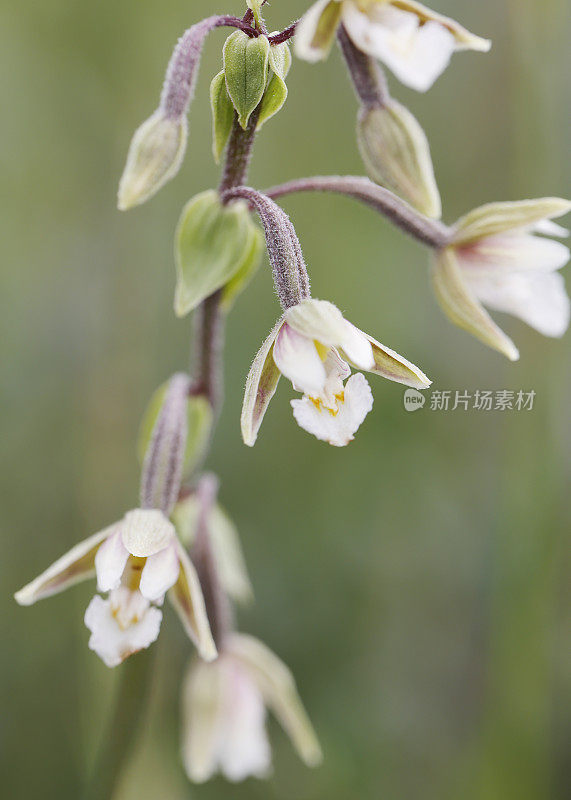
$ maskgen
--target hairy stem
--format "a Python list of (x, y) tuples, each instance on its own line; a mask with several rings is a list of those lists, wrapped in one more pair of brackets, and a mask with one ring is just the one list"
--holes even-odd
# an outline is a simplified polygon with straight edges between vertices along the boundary
[(338, 31), (338, 41), (352, 80), (355, 91), (361, 103), (366, 107), (385, 107), (390, 101), (390, 95), (386, 78), (384, 73), (378, 62), (355, 47), (342, 24)]
[(345, 176), (318, 176), (294, 180), (268, 189), (265, 193), (268, 197), (275, 198), (293, 193), (313, 191), (339, 193), (360, 201), (377, 211), (402, 230), (424, 244), (436, 249), (442, 248), (448, 245), (451, 239), (451, 230), (442, 223), (428, 218), (416, 211), (404, 201), (388, 190), (363, 177)]
[(116, 702), (106, 735), (103, 738), (92, 773), (82, 795), (82, 800), (111, 800), (116, 789), (126, 763), (131, 753), (141, 727), (141, 723), (150, 693), (149, 687), (154, 657), (152, 648), (132, 656), (122, 667)]

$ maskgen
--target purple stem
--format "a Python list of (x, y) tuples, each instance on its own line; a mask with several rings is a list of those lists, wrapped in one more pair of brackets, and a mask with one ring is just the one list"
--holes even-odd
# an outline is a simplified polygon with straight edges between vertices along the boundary
[(268, 189), (265, 193), (267, 197), (275, 198), (294, 193), (311, 191), (336, 193), (345, 195), (364, 203), (383, 215), (402, 230), (424, 244), (436, 249), (440, 249), (450, 244), (451, 230), (439, 221), (430, 219), (421, 214), (387, 189), (381, 187), (364, 177), (344, 176), (317, 176), (295, 180)]
[(224, 201), (239, 198), (246, 199), (259, 215), (263, 224), (269, 257), (275, 286), (281, 305), (285, 309), (297, 304), (310, 296), (309, 279), (300, 244), (293, 225), (285, 212), (266, 195), (250, 187), (241, 186), (227, 191), (223, 196)]
[(237, 17), (214, 15), (205, 19), (188, 29), (179, 40), (174, 50), (169, 63), (163, 88), (159, 107), (167, 117), (177, 119), (186, 114), (194, 93), (198, 71), (198, 67), (205, 38), (214, 29), (218, 27), (233, 27), (241, 30), (252, 38), (259, 36), (257, 31)]
[(361, 103), (366, 107), (385, 107), (390, 101), (390, 95), (385, 74), (379, 65), (377, 61), (356, 48), (347, 33), (343, 25), (340, 25), (338, 32), (338, 41), (352, 80), (355, 91)]

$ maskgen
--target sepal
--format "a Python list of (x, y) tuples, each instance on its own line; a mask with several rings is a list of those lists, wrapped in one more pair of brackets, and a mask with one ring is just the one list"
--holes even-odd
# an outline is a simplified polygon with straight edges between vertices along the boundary
[(300, 58), (309, 62), (315, 62), (326, 59), (331, 49), (341, 19), (343, 4), (340, 0), (318, 0), (305, 14), (298, 23), (294, 42), (296, 55)]
[(268, 405), (276, 390), (280, 375), (280, 371), (276, 365), (273, 356), (273, 346), (283, 323), (281, 318), (262, 345), (253, 362), (247, 378), (241, 417), (241, 431), (245, 445), (254, 446), (256, 438)]
[(281, 44), (271, 47), (269, 64), (271, 72), (265, 92), (261, 103), (260, 112), (258, 118), (257, 127), (258, 131), (264, 123), (280, 111), (287, 99), (288, 91), (285, 81), (291, 65), (291, 52), (286, 42)]
[(457, 246), (462, 246), (483, 238), (518, 229), (531, 228), (541, 222), (565, 215), (571, 210), (571, 202), (562, 198), (548, 197), (539, 199), (510, 202), (499, 202), (486, 204), (473, 210), (458, 220), (453, 229), (452, 243)]
[(218, 164), (230, 136), (233, 124), (235, 111), (227, 90), (224, 71), (220, 71), (213, 79), (210, 86), (210, 97), (212, 114), (213, 134), (213, 145), (212, 145), (214, 160)]

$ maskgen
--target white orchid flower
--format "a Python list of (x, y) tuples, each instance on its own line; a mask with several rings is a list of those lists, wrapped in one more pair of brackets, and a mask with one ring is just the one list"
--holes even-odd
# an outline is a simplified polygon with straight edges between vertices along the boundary
[(424, 373), (404, 358), (375, 340), (347, 321), (333, 304), (315, 299), (307, 299), (286, 310), (257, 354), (247, 379), (241, 422), (243, 439), (247, 445), (253, 446), (265, 412), (282, 374), (290, 380), (296, 390), (303, 393), (303, 399), (292, 401), (294, 417), (302, 428), (334, 446), (344, 446), (351, 440), (374, 403), (370, 388), (362, 373), (350, 376), (349, 363), (357, 368), (378, 374), (390, 380), (420, 389), (428, 388), (430, 382)]
[(454, 228), (451, 245), (437, 252), (433, 272), (433, 283), (438, 300), (451, 320), (512, 360), (519, 359), (518, 350), (510, 338), (493, 322), (483, 305), (518, 317), (545, 336), (561, 337), (568, 328), (570, 317), (570, 303), (562, 276), (557, 271), (566, 264), (570, 256), (569, 247), (544, 236), (567, 236), (569, 231), (550, 221), (571, 211), (571, 202), (558, 198), (489, 204), (476, 209), (458, 221)]
[(413, 0), (318, 0), (304, 15), (297, 26), (295, 40), (296, 53), (301, 58), (314, 63), (327, 57), (339, 25), (343, 23), (348, 35), (359, 50), (383, 62), (403, 84), (421, 92), (427, 91), (448, 65), (454, 51), (469, 49), (487, 53), (491, 46), (491, 42), (472, 34), (453, 20), (437, 13)]
[(267, 708), (272, 710), (290, 737), (299, 755), (308, 766), (316, 766), (323, 759), (319, 743), (299, 697), (291, 672), (265, 645), (250, 636), (231, 634), (224, 642), (217, 660), (209, 664), (197, 660), (191, 664), (184, 684), (182, 701), (183, 709), (182, 754), (187, 775), (192, 782), (201, 783), (207, 781), (217, 772), (221, 772), (229, 781), (240, 781), (250, 776), (267, 777), (271, 769), (271, 752), (265, 725)]
[(174, 527), (161, 511), (154, 509), (136, 509), (128, 512), (122, 520), (80, 543), (14, 596), (20, 605), (30, 605), (41, 599), (60, 592), (96, 573), (98, 591), (110, 594), (106, 599), (96, 594), (86, 610), (85, 623), (91, 632), (89, 645), (109, 667), (117, 666), (130, 655), (150, 645), (158, 636), (162, 618), (160, 607), (167, 592), (187, 632), (205, 659), (215, 658), (216, 650), (210, 631), (201, 589), (194, 567), (176, 536)]

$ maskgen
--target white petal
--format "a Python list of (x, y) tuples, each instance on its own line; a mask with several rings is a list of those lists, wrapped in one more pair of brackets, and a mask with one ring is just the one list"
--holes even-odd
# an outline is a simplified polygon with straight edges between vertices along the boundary
[(457, 253), (462, 268), (478, 272), (493, 272), (497, 270), (514, 271), (551, 271), (559, 269), (568, 262), (570, 255), (569, 248), (562, 243), (530, 234), (519, 232), (487, 237), (467, 246), (458, 248)]
[(569, 230), (561, 226), (549, 219), (543, 219), (533, 225), (532, 230), (537, 233), (550, 236), (554, 236), (563, 238), (568, 237), (570, 233)]
[(136, 557), (147, 557), (151, 556), (167, 547), (176, 535), (173, 525), (159, 509), (135, 509), (126, 514), (122, 524), (122, 533), (123, 543), (129, 552)]
[(77, 583), (93, 575), (95, 568), (95, 557), (100, 546), (115, 529), (115, 524), (95, 534), (77, 545), (55, 562), (39, 576), (15, 594), (15, 598), (19, 605), (26, 606), (33, 604), (38, 600), (56, 594)]
[(348, 360), (358, 368), (369, 370), (373, 368), (375, 362), (374, 359), (372, 347), (367, 336), (351, 323), (345, 320), (345, 330), (342, 341), (338, 344)]
[(115, 533), (106, 540), (101, 546), (97, 552), (95, 559), (95, 564), (97, 576), (97, 585), (99, 590), (103, 592), (107, 592), (118, 587), (129, 556), (129, 553), (123, 544), (121, 529), (119, 526)]
[(314, 396), (319, 395), (325, 383), (326, 375), (323, 363), (312, 340), (300, 334), (286, 323), (281, 328), (274, 344), (273, 357), (276, 365), (282, 374), (289, 379), (297, 390)]
[(345, 385), (344, 394), (344, 399), (339, 401), (337, 414), (305, 397), (300, 400), (291, 401), (295, 419), (301, 427), (321, 440), (326, 441), (335, 446), (345, 446), (353, 439), (355, 433), (371, 409), (373, 404), (372, 394), (369, 386), (363, 375), (359, 373), (350, 378)]
[(224, 671), (224, 705), (217, 754), (221, 772), (231, 781), (240, 781), (250, 776), (267, 777), (271, 763), (271, 752), (265, 727), (266, 711), (262, 694), (241, 663), (227, 658), (220, 665)]
[(84, 620), (87, 627), (91, 632), (89, 647), (96, 652), (108, 667), (113, 667), (118, 665), (129, 656), (142, 649), (147, 647), (156, 640), (159, 634), (162, 617), (162, 612), (154, 607), (147, 607), (142, 616), (123, 629), (118, 622), (114, 612), (113, 595), (107, 599), (95, 596), (90, 603), (86, 611)]
[(183, 761), (188, 778), (193, 782), (202, 783), (210, 779), (217, 770), (217, 755), (222, 706), (222, 682), (223, 676), (218, 666), (220, 659), (210, 664), (197, 659), (193, 661), (184, 680), (182, 698), (182, 751)]
[(180, 566), (179, 561), (175, 547), (172, 545), (163, 550), (147, 558), (141, 574), (139, 589), (142, 595), (149, 600), (154, 601), (158, 600), (164, 596), (165, 592), (173, 586), (178, 578)]
[(557, 273), (543, 273), (510, 273), (503, 275), (474, 277), (472, 273), (466, 276), (467, 283), (480, 301), (492, 308), (518, 317), (544, 335), (552, 337), (561, 337), (565, 332), (569, 324), (570, 316), (570, 303), (562, 276)]
[(418, 91), (427, 91), (445, 69), (455, 48), (455, 40), (453, 34), (438, 22), (429, 21), (420, 27), (417, 15), (389, 6), (383, 6), (376, 11), (373, 20), (369, 14), (361, 12), (352, 2), (343, 5), (343, 21), (349, 35), (357, 47), (364, 52), (383, 61), (402, 83)]

